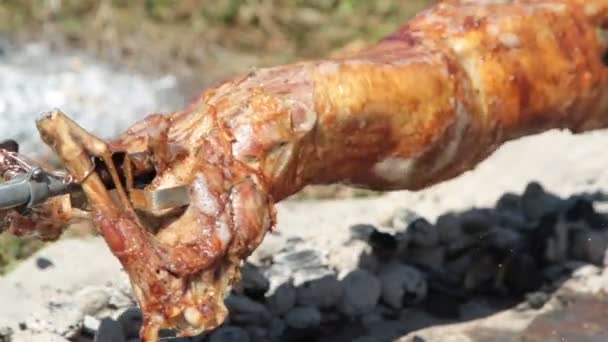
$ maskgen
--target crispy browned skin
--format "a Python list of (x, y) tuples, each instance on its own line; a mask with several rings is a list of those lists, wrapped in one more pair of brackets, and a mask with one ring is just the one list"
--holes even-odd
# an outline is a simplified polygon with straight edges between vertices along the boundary
[(608, 71), (602, 61), (606, 47), (602, 25), (608, 24), (608, 0), (453, 1), (438, 3), (377, 44), (348, 57), (306, 62), (260, 70), (211, 88), (185, 110), (171, 115), (152, 115), (109, 144), (112, 150), (153, 153), (158, 175), (149, 186), (150, 190), (191, 183), (192, 204), (186, 208), (140, 216), (127, 204), (117, 205), (106, 195), (99, 178), (83, 176), (86, 165), (73, 156), (103, 150), (86, 138), (73, 133), (78, 130), (64, 125), (66, 118), (54, 112), (37, 122), (44, 140), (57, 151), (74, 177), (81, 180), (94, 209), (96, 222), (110, 247), (130, 275), (135, 293), (146, 317), (142, 335), (145, 340), (154, 340), (159, 327), (177, 327), (184, 335), (195, 334), (219, 325), (227, 314), (222, 300), (227, 285), (237, 279), (239, 263), (255, 249), (273, 224), (273, 204), (309, 184), (341, 182), (382, 190), (420, 189), (470, 170), (505, 141), (559, 127), (579, 132), (608, 127)]

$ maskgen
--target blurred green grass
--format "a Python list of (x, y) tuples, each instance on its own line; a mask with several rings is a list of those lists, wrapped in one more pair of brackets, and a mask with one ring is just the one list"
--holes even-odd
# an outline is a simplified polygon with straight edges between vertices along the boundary
[(44, 244), (44, 242), (30, 238), (20, 238), (6, 234), (2, 234), (0, 237), (0, 275), (7, 273), (15, 267), (18, 263), (18, 261), (26, 258), (33, 254), (36, 250), (40, 249)]
[(113, 30), (127, 35), (131, 29), (139, 29), (150, 24), (175, 30), (185, 26), (193, 34), (199, 34), (211, 41), (229, 47), (243, 49), (282, 49), (287, 46), (297, 54), (318, 54), (341, 45), (355, 38), (376, 39), (388, 32), (428, 4), (429, 0), (260, 0), (184, 0), (180, 1), (160, 0), (129, 1), (119, 0), (0, 0), (0, 30), (6, 31), (38, 28), (51, 24), (58, 24), (61, 30), (73, 35), (86, 34), (82, 30), (96, 24), (98, 30)]

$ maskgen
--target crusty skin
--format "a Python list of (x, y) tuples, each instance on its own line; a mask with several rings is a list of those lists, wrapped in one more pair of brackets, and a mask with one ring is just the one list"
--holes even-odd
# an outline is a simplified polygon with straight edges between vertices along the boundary
[[(93, 200), (94, 220), (110, 247), (130, 275), (136, 295), (144, 313), (143, 340), (155, 341), (159, 327), (176, 327), (187, 336), (220, 325), (227, 313), (222, 301), (226, 286), (237, 279), (239, 261), (244, 259), (257, 247), (274, 223), (274, 204), (310, 184), (342, 182), (379, 190), (420, 189), (468, 171), (506, 141), (550, 129), (563, 128), (578, 132), (608, 127), (608, 71), (602, 60), (606, 47), (599, 29), (608, 23), (608, 0), (450, 0), (437, 3), (383, 40), (352, 55), (258, 70), (207, 90), (185, 110), (173, 114), (149, 116), (109, 144), (112, 150), (152, 153), (157, 176), (148, 188), (152, 190), (190, 183), (193, 203), (181, 211), (156, 213), (156, 217), (137, 217), (133, 208), (109, 208), (98, 182), (84, 189)], [(45, 141), (60, 153), (63, 139), (53, 120), (38, 122)], [(66, 165), (72, 161), (63, 153)], [(144, 231), (154, 225), (153, 233)]]

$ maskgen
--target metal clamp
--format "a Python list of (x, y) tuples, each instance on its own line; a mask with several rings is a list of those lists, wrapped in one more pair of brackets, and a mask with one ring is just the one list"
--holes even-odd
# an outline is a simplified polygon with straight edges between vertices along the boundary
[[(18, 153), (18, 145), (12, 141), (7, 141), (0, 144), (0, 210), (5, 210), (17, 208), (28, 209), (52, 197), (67, 194), (75, 195), (81, 193), (82, 189), (78, 183), (71, 179), (70, 175), (64, 172), (47, 172), (26, 157)], [(189, 187), (185, 185), (169, 188), (152, 190), (138, 189), (129, 189), (129, 198), (136, 209), (148, 211), (157, 211), (185, 206), (190, 203)], [(115, 186), (111, 180), (107, 178), (106, 185), (109, 191)], [(96, 166), (98, 173), (103, 171), (103, 165), (98, 162)], [(77, 205), (85, 205), (85, 201)], [(149, 176), (144, 174), (144, 178)]]
[(137, 209), (149, 211), (157, 211), (185, 206), (190, 203), (190, 198), (189, 187), (185, 185), (175, 187), (155, 190), (153, 191), (133, 189), (130, 193), (130, 199), (134, 207)]
[(51, 175), (36, 167), (31, 170), (27, 173), (17, 175), (7, 181), (0, 184), (0, 210), (5, 210), (23, 206), (30, 208), (46, 200), (51, 197), (65, 194), (70, 192), (70, 184), (66, 183), (63, 178), (56, 175)]
[(44, 201), (50, 197), (65, 194), (71, 191), (73, 187), (71, 182), (65, 181), (69, 178), (67, 174), (59, 172), (48, 173), (32, 161), (19, 153), (19, 146), (14, 140), (8, 140), (0, 143), (0, 210), (5, 210), (20, 207), (30, 208)]

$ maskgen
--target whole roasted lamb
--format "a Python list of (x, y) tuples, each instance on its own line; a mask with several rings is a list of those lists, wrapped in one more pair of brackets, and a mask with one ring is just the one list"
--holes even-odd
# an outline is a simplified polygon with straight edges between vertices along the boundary
[[(150, 115), (114, 140), (105, 142), (88, 133), (58, 110), (44, 114), (36, 121), (43, 141), (54, 149), (67, 171), (52, 175), (67, 187), (78, 188), (85, 194), (85, 210), (131, 278), (133, 290), (144, 314), (142, 340), (157, 341), (159, 328), (175, 328), (183, 335), (194, 335), (222, 324), (227, 314), (223, 300), (227, 288), (238, 279), (239, 265), (261, 242), (274, 223), (274, 204), (310, 184), (344, 183), (378, 190), (421, 189), (468, 171), (507, 141), (547, 130), (561, 128), (579, 132), (608, 127), (608, 68), (606, 64), (608, 41), (608, 0), (448, 0), (436, 3), (380, 42), (344, 56), (257, 70), (210, 88), (185, 109), (176, 113)], [(21, 210), (13, 209), (0, 212), (4, 229), (17, 234), (35, 234), (48, 239), (56, 238), (65, 224), (83, 212), (75, 207), (71, 193), (62, 193)], [(15, 151), (0, 150), (0, 168), (7, 177), (32, 170)], [(176, 200), (173, 206), (155, 206), (151, 196), (165, 190), (181, 189), (187, 201)]]

